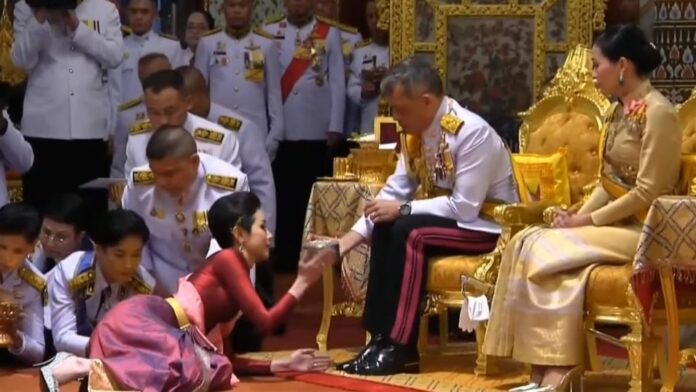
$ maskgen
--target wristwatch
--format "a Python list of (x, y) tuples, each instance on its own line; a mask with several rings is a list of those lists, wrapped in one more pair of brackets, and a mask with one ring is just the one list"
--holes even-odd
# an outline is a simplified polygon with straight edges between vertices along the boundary
[(410, 201), (406, 203), (402, 204), (399, 208), (399, 215), (403, 217), (403, 216), (407, 216), (411, 214), (411, 210), (412, 210)]

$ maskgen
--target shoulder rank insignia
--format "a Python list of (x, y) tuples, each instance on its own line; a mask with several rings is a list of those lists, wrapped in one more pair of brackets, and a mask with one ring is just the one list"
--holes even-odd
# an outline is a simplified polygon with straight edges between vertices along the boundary
[(202, 37), (209, 36), (218, 33), (222, 31), (222, 28), (218, 27), (208, 31), (203, 34)]
[(18, 274), (21, 279), (41, 294), (42, 298), (42, 302), (44, 306), (47, 304), (47, 298), (46, 283), (45, 279), (37, 274), (32, 270), (28, 267), (24, 266), (18, 270)]
[(233, 191), (236, 189), (237, 180), (235, 177), (214, 175), (206, 175), (205, 179), (206, 183), (214, 187), (226, 190)]
[(355, 49), (366, 47), (373, 43), (373, 40), (371, 39), (367, 39), (360, 41), (355, 44)]
[(146, 294), (144, 295), (150, 294), (153, 292), (153, 288), (150, 287), (138, 277), (134, 276), (135, 277), (132, 277), (128, 284), (132, 290), (139, 294)]
[(154, 129), (152, 129), (152, 125), (150, 121), (145, 121), (134, 124), (130, 127), (129, 134), (132, 135), (136, 135), (150, 132)]
[(331, 26), (337, 27), (337, 22), (331, 19), (317, 15), (315, 16), (317, 20), (318, 21), (322, 22)]
[(216, 144), (222, 144), (225, 136), (223, 133), (203, 128), (196, 128), (193, 135), (195, 139)]
[(234, 131), (238, 131), (240, 130), (242, 125), (242, 121), (238, 119), (228, 116), (220, 116), (218, 119), (218, 124), (230, 130)]
[[(93, 290), (93, 286), (95, 281), (95, 276), (94, 269), (90, 268), (85, 272), (79, 274), (69, 281), (68, 286), (72, 294), (75, 295), (85, 289), (85, 293)], [(87, 294), (91, 295), (91, 292)]]
[(134, 99), (124, 103), (118, 106), (118, 110), (119, 112), (124, 111), (139, 105), (139, 104), (143, 102), (142, 96), (138, 98)]
[(451, 134), (456, 135), (464, 124), (464, 120), (461, 119), (451, 114), (445, 114), (440, 120), (440, 125), (443, 131)]
[(270, 33), (266, 31), (260, 27), (258, 27), (253, 30), (253, 32), (256, 34), (262, 37), (270, 39), (274, 39), (275, 37)]
[(168, 39), (173, 40), (178, 42), (180, 40), (175, 36), (167, 34), (159, 33), (159, 36)]
[(142, 171), (134, 170), (132, 173), (133, 183), (137, 185), (146, 185), (153, 184), (154, 182), (154, 174), (150, 171)]
[(264, 23), (266, 25), (277, 23), (281, 21), (285, 18), (285, 14), (281, 14), (279, 15), (272, 16), (266, 19)]
[(358, 29), (352, 26), (347, 25), (335, 22), (336, 27), (337, 27), (342, 31), (349, 33), (354, 34), (358, 33)]

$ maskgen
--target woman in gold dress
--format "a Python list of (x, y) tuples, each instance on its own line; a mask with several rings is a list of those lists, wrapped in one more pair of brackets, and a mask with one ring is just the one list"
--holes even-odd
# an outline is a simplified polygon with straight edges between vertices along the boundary
[(601, 179), (588, 200), (577, 212), (558, 212), (551, 228), (532, 227), (516, 235), (507, 247), (502, 259), (483, 350), (488, 355), (511, 357), (518, 361), (531, 364), (533, 369), (530, 384), (513, 390), (544, 392), (573, 390), (578, 383), (585, 351), (583, 324), (584, 291), (589, 274), (598, 263), (626, 264), (632, 262), (639, 239), (641, 224), (652, 202), (659, 196), (672, 193), (679, 178), (681, 131), (676, 113), (671, 103), (650, 84), (648, 77), (662, 62), (660, 54), (637, 26), (627, 25), (607, 30), (596, 41), (593, 48), (593, 70), (598, 86), (605, 93), (619, 99), (608, 112), (600, 150), (602, 157)]

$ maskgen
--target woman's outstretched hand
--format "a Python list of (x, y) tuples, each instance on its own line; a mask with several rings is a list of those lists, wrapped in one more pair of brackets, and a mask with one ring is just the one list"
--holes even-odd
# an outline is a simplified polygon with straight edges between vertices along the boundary
[(332, 362), (331, 358), (326, 354), (320, 353), (313, 349), (299, 349), (292, 353), (292, 354), (288, 361), (288, 371), (293, 372), (324, 372), (331, 366)]

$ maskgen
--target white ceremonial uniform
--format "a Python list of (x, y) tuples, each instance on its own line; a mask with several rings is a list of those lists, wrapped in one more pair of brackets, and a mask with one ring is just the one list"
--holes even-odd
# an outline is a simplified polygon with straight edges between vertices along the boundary
[[(56, 350), (70, 353), (82, 357), (88, 356), (86, 351), (89, 340), (89, 335), (80, 334), (79, 322), (87, 323), (92, 329), (109, 310), (119, 302), (135, 295), (152, 293), (155, 285), (154, 278), (141, 266), (129, 282), (122, 284), (110, 284), (106, 281), (100, 266), (94, 259), (93, 252), (78, 251), (72, 254), (57, 264), (51, 277), (48, 286), (49, 306), (51, 317), (52, 333)], [(80, 301), (84, 301), (84, 314), (80, 310)], [(78, 320), (82, 316), (85, 320)]]
[(152, 53), (160, 53), (166, 55), (173, 69), (188, 64), (185, 54), (179, 42), (176, 38), (150, 31), (140, 36), (132, 33), (123, 39), (125, 50), (125, 58), (121, 66), (122, 78), (122, 91), (120, 104), (138, 98), (143, 94), (141, 82), (138, 73), (138, 62), (142, 56)]
[[(437, 180), (434, 185), (442, 189), (452, 190), (451, 196), (442, 196), (421, 200), (412, 200), (419, 184), (407, 174), (404, 153), (400, 154), (396, 169), (377, 196), (376, 200), (395, 200), (403, 202), (411, 201), (411, 214), (428, 214), (455, 220), (460, 228), (489, 233), (500, 233), (500, 227), (495, 223), (479, 218), (480, 211), (486, 199), (509, 203), (517, 202), (518, 198), (513, 178), (510, 156), (505, 144), (492, 127), (478, 115), (462, 107), (453, 98), (445, 97), (433, 122), (422, 136), (422, 154), (426, 157), (435, 157), (443, 133), (452, 158), (454, 168), (451, 178)], [(352, 230), (368, 239), (371, 235), (374, 224), (364, 216), (357, 221)], [(442, 116), (453, 116), (461, 125), (458, 132), (445, 132), (441, 124)], [(430, 168), (434, 163), (427, 163)]]
[(129, 135), (129, 129), (137, 124), (147, 122), (147, 110), (142, 97), (137, 99), (124, 103), (118, 107), (118, 112), (114, 134), (113, 158), (110, 170), (110, 178), (125, 178), (126, 176), (124, 169), (126, 161), (126, 151)]
[(276, 214), (275, 185), (269, 157), (266, 153), (263, 135), (257, 124), (245, 117), (229, 109), (215, 103), (211, 101), (211, 108), (208, 116), (209, 120), (223, 126), (236, 133), (239, 141), (239, 153), (241, 160), (241, 170), (248, 176), (250, 190), (260, 198), (262, 209), (266, 217), (266, 224), (269, 231), (275, 234)]
[(350, 68), (350, 76), (347, 89), (347, 93), (350, 101), (359, 107), (359, 111), (360, 125), (358, 130), (364, 134), (369, 134), (374, 133), (374, 119), (377, 117), (379, 108), (379, 97), (374, 97), (366, 100), (362, 98), (361, 94), (362, 88), (362, 72), (376, 69), (382, 67), (388, 70), (389, 66), (389, 47), (378, 45), (371, 40), (367, 40), (357, 44), (353, 54), (352, 62)]
[(107, 0), (83, 0), (75, 10), (80, 23), (75, 31), (68, 33), (64, 28), (52, 26), (47, 21), (40, 25), (23, 0), (15, 6), (15, 32), (12, 54), (13, 63), (27, 72), (28, 77), (22, 122), (22, 133), (28, 137), (69, 140), (78, 139), (99, 139), (106, 140), (109, 135), (109, 120), (111, 113), (109, 94), (107, 83), (107, 70), (118, 67), (124, 56), (120, 19), (115, 6)]
[[(345, 66), (341, 48), (341, 39), (339, 31), (326, 19), (316, 17), (302, 27), (293, 26), (284, 16), (282, 19), (266, 24), (265, 30), (271, 33), (280, 44), (280, 55), (281, 69), (284, 75), (292, 67), (294, 56), (301, 56), (300, 49), (304, 46), (307, 52), (314, 51), (320, 53), (316, 58), (316, 66), (310, 65), (286, 93), (287, 97), (284, 103), (284, 140), (295, 141), (313, 141), (326, 139), (326, 132), (344, 133), (343, 127), (345, 107)], [(320, 24), (329, 24), (329, 28), (325, 40), (314, 37), (315, 29), (319, 30)]]
[(188, 191), (178, 200), (155, 188), (153, 175), (147, 164), (134, 169), (129, 176), (122, 202), (123, 208), (133, 210), (144, 219), (151, 233), (143, 259), (143, 264), (154, 276), (158, 284), (169, 293), (174, 293), (177, 287), (178, 279), (200, 268), (205, 262), (211, 240), (211, 235), (207, 222), (207, 212), (216, 200), (233, 192), (249, 190), (247, 177), (239, 169), (215, 157), (201, 153), (197, 179)]
[(281, 72), (277, 45), (270, 34), (258, 29), (251, 32), (238, 39), (234, 38), (221, 29), (215, 29), (201, 38), (198, 45), (194, 62), (195, 66), (204, 76), (209, 84), (212, 101), (233, 110), (250, 119), (262, 129), (267, 148), (271, 151), (276, 149), (278, 142), (282, 139), (284, 122), (280, 86)]
[(6, 120), (8, 125), (5, 134), (0, 135), (0, 174), (0, 203), (0, 207), (8, 203), (8, 197), (6, 179), (4, 174), (6, 170), (13, 170), (20, 173), (25, 173), (31, 168), (34, 160), (34, 154), (31, 145), (25, 140), (23, 136), (14, 126), (8, 115), (6, 110), (3, 110), (2, 115)]
[[(362, 36), (356, 28), (337, 23), (336, 23), (341, 39), (341, 48), (344, 59), (345, 70), (346, 74), (346, 83), (349, 79), (350, 75), (350, 68), (353, 57), (355, 46), (362, 41)], [(359, 131), (360, 119), (360, 110), (359, 106), (349, 99), (346, 99), (344, 118), (344, 132), (346, 135), (350, 135), (355, 132)]]
[(20, 268), (9, 273), (1, 274), (0, 289), (10, 291), (15, 297), (19, 299), (19, 303), (22, 307), (24, 316), (19, 331), (23, 341), (21, 347), (16, 350), (9, 349), (8, 351), (26, 364), (32, 364), (41, 361), (44, 355), (45, 348), (44, 331), (44, 304), (46, 289), (46, 282), (41, 272), (26, 259)]
[[(201, 117), (189, 113), (182, 127), (192, 134), (196, 142), (199, 151), (218, 158), (236, 167), (241, 169), (241, 162), (237, 137), (235, 133), (224, 127)], [(141, 123), (136, 121), (136, 125), (130, 127), (126, 150), (125, 172), (127, 177), (133, 168), (147, 164), (146, 150), (147, 144), (154, 130), (148, 120)]]

